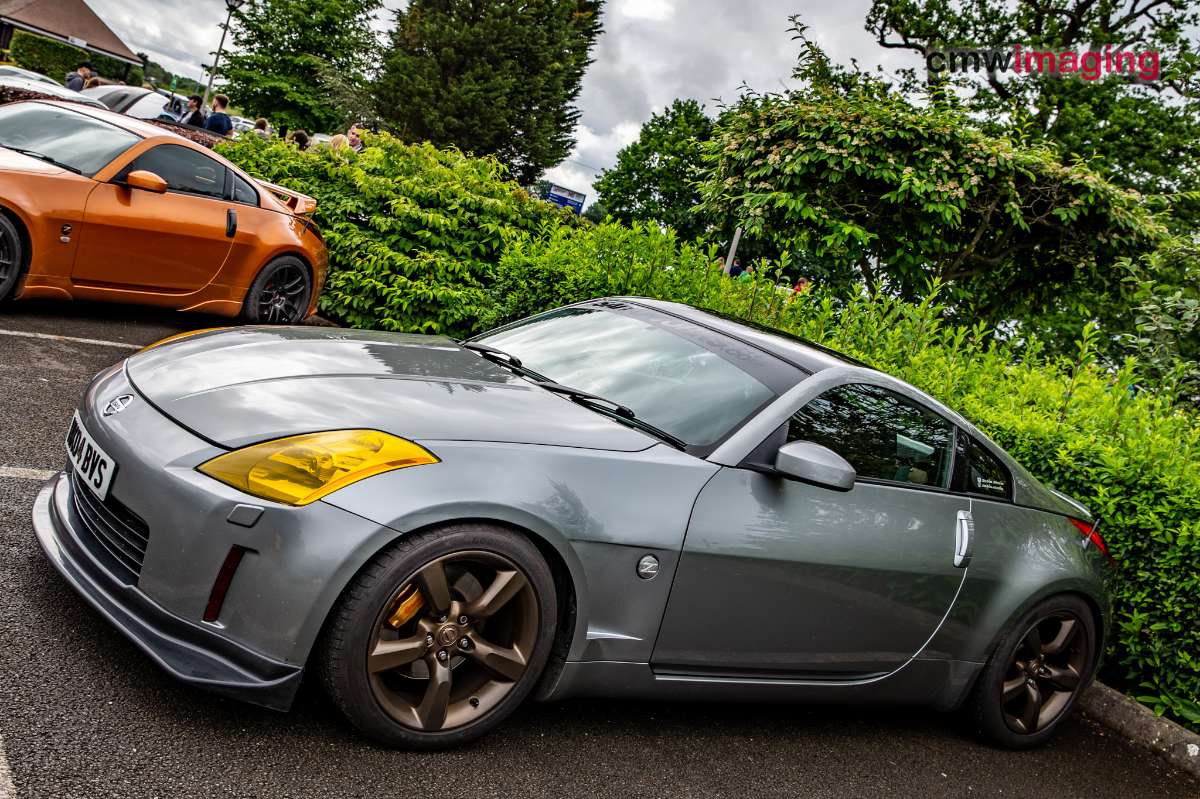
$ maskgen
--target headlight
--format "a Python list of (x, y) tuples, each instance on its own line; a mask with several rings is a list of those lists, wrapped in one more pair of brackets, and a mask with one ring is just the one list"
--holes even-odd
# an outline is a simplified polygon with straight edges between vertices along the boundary
[(138, 351), (140, 353), (180, 339), (203, 333), (227, 329), (227, 327), (217, 327), (213, 328), (199, 329), (174, 334), (150, 344)]
[(251, 495), (295, 506), (306, 505), (347, 485), (376, 474), (406, 467), (439, 462), (437, 457), (413, 442), (375, 430), (341, 430), (294, 436), (256, 444), (214, 458), (197, 467), (200, 472)]

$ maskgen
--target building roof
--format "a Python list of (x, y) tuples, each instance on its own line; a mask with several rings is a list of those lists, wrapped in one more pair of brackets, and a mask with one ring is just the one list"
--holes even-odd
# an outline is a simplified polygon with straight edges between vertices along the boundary
[(57, 39), (139, 66), (142, 61), (101, 19), (84, 0), (0, 0), (0, 20), (21, 28)]

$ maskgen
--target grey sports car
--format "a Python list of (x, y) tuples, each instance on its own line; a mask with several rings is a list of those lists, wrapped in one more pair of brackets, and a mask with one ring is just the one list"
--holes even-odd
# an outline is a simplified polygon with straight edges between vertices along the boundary
[(524, 700), (584, 696), (759, 701), (910, 703), (950, 710), (964, 704), (985, 739), (1015, 748), (1047, 740), (1096, 670), (1109, 622), (1107, 550), (1087, 509), (1044, 486), (961, 416), (907, 384), (826, 349), (679, 304), (613, 297), (550, 311), (462, 342), (443, 337), (307, 328), (240, 328), (175, 337), (132, 356), (94, 378), (67, 432), (68, 468), (43, 487), (32, 516), (46, 556), (83, 597), (166, 670), (181, 680), (267, 707), (287, 710), (305, 670), (313, 666), (339, 709), (365, 734), (392, 745), (428, 748), (459, 744), (494, 728)]

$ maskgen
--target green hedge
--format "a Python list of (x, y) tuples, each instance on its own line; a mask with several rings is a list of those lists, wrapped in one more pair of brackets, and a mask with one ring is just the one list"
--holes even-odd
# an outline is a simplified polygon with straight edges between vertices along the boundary
[(67, 74), (74, 70), (77, 64), (86, 61), (91, 62), (101, 76), (110, 79), (122, 79), (129, 65), (104, 55), (90, 52), (66, 43), (18, 30), (14, 32), (10, 45), (11, 58), (22, 67), (45, 75), (62, 83)]
[(489, 325), (544, 309), (601, 295), (642, 295), (699, 305), (779, 328), (837, 348), (909, 381), (968, 416), (1044, 482), (1084, 502), (1103, 519), (1103, 533), (1119, 565), (1114, 596), (1114, 625), (1104, 677), (1155, 708), (1200, 729), (1200, 468), (1200, 420), (1149, 393), (1136, 391), (1138, 377), (1132, 363), (1113, 373), (1097, 367), (1092, 356), (1098, 333), (1086, 327), (1073, 359), (1043, 358), (1036, 346), (1022, 356), (990, 337), (986, 329), (948, 325), (936, 297), (919, 304), (861, 294), (846, 298), (815, 291), (800, 295), (775, 287), (769, 276), (755, 281), (730, 280), (722, 275), (711, 252), (680, 244), (656, 229), (608, 224), (588, 229), (555, 231), (546, 237), (512, 242), (498, 265)]
[(218, 145), (218, 150), (255, 176), (305, 193), (319, 200), (315, 216), (328, 245), (332, 270), (320, 303), (320, 312), (351, 326), (464, 335), (487, 309), (493, 268), (509, 236), (563, 223), (568, 215), (551, 205), (531, 198), (518, 185), (505, 179), (502, 166), (493, 159), (474, 158), (428, 145), (407, 145), (386, 134), (370, 138), (370, 146), (361, 153), (318, 146), (302, 153), (285, 141), (249, 136)]

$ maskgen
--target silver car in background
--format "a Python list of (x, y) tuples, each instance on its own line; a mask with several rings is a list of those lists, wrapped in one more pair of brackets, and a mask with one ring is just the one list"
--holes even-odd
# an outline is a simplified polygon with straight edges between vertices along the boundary
[(1048, 739), (1095, 672), (1109, 626), (1107, 550), (1087, 509), (1045, 487), (964, 418), (911, 386), (824, 348), (681, 305), (635, 298), (609, 298), (550, 311), (470, 339), (314, 328), (242, 328), (182, 335), (147, 349), (97, 375), (67, 431), (68, 468), (45, 485), (34, 507), (35, 529), (47, 557), (83, 597), (173, 676), (213, 691), (281, 710), (289, 707), (305, 669), (315, 668), (334, 702), (361, 732), (391, 745), (432, 749), (466, 742), (497, 726), (525, 698), (625, 697), (776, 702), (895, 703), (967, 710), (984, 739), (1008, 747), (1030, 747)]

